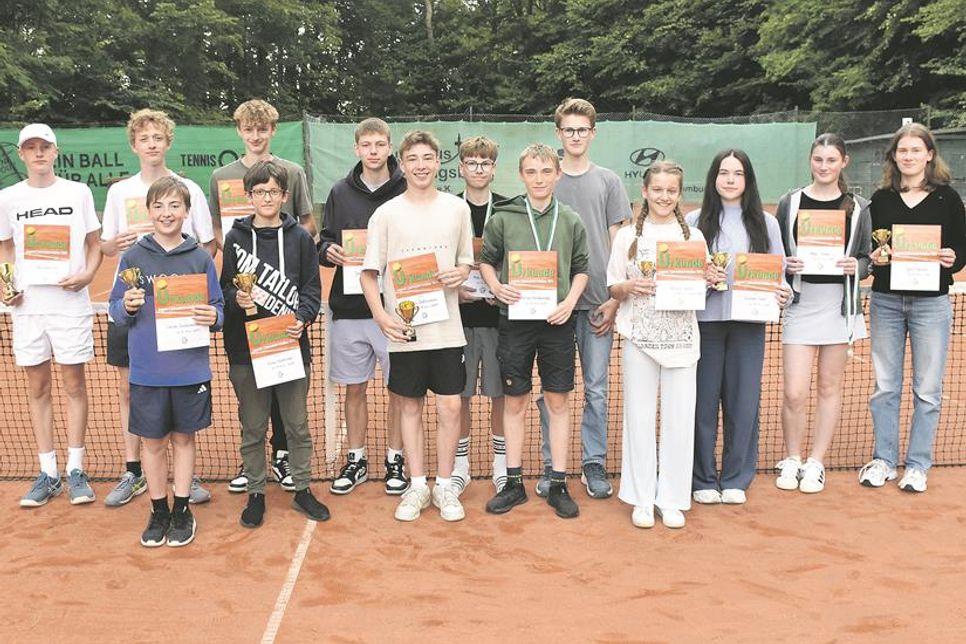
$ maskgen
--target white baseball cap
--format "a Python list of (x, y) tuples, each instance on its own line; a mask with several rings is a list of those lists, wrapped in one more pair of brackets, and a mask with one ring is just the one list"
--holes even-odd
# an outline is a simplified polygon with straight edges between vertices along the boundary
[(38, 138), (55, 145), (57, 144), (56, 136), (53, 131), (48, 125), (40, 123), (33, 123), (22, 128), (19, 134), (18, 147), (20, 147), (27, 141), (34, 138)]

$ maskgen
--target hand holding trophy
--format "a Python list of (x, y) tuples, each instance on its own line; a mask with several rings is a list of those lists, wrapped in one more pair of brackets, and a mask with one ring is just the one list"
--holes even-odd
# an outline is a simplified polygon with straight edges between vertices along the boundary
[(133, 316), (143, 305), (145, 300), (143, 291), (140, 290), (142, 275), (140, 268), (136, 267), (129, 267), (119, 272), (118, 277), (124, 284), (128, 286), (128, 290), (124, 296), (125, 309)]
[[(717, 267), (725, 270), (732, 260), (729, 252), (719, 252), (721, 251), (712, 253), (712, 263)], [(725, 279), (714, 284), (713, 289), (720, 292), (729, 290), (728, 285)]]
[(3, 292), (2, 294), (4, 302), (9, 303), (22, 292), (17, 290), (14, 285), (15, 280), (14, 275), (14, 267), (13, 263), (3, 261), (0, 265), (0, 284), (2, 284)]
[(876, 264), (886, 264), (890, 262), (891, 258), (891, 254), (887, 247), (892, 235), (891, 230), (882, 228), (880, 229), (872, 230), (872, 239), (878, 244), (878, 248), (880, 252)]
[[(256, 282), (257, 277), (255, 273), (247, 272), (238, 272), (233, 279), (233, 283), (238, 290), (246, 294), (250, 297)], [(257, 306), (245, 307), (245, 312), (248, 317), (256, 316), (257, 312)]]
[(415, 328), (413, 327), (412, 322), (420, 308), (411, 300), (404, 300), (399, 302), (396, 308), (396, 312), (407, 326), (403, 332), (407, 338), (407, 342), (414, 342), (417, 340)]

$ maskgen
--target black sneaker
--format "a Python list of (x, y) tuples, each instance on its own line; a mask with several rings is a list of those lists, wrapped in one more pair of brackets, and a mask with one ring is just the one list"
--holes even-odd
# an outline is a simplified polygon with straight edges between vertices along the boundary
[(354, 460), (352, 455), (350, 454), (338, 477), (332, 483), (329, 490), (334, 494), (342, 495), (347, 494), (353, 490), (359, 484), (368, 480), (368, 464), (367, 459), (363, 458), (358, 460)]
[(550, 489), (547, 499), (547, 503), (555, 510), (557, 516), (563, 518), (576, 518), (579, 514), (579, 510), (577, 505), (570, 495), (565, 483), (552, 483)]
[(521, 482), (509, 481), (508, 481), (501, 491), (488, 501), (485, 508), (487, 512), (495, 514), (502, 514), (508, 512), (515, 506), (525, 503), (528, 499), (525, 489)]
[(170, 547), (179, 547), (187, 545), (191, 543), (195, 537), (196, 523), (190, 509), (185, 508), (183, 511), (171, 513), (171, 524), (168, 532), (167, 545)]
[(590, 462), (582, 466), (581, 482), (585, 485), (588, 495), (597, 499), (601, 499), (610, 497), (614, 489), (608, 479), (607, 472), (602, 464), (594, 462)]
[(240, 522), (243, 527), (252, 528), (258, 527), (262, 524), (265, 511), (265, 495), (262, 493), (250, 493), (247, 504), (241, 514)]
[(295, 492), (295, 485), (291, 473), (289, 462), (288, 451), (279, 450), (275, 458), (272, 463), (272, 473), (282, 489), (286, 491)]
[(401, 495), (408, 489), (410, 482), (404, 473), (404, 459), (401, 455), (397, 455), (392, 461), (386, 460), (385, 465), (386, 470), (385, 477), (385, 493), (388, 495)]
[(327, 507), (315, 498), (310, 489), (307, 488), (296, 492), (291, 506), (297, 511), (305, 515), (310, 519), (317, 521), (327, 521), (330, 517), (330, 513)]
[(147, 547), (159, 547), (165, 544), (171, 520), (171, 514), (166, 512), (160, 513), (152, 511), (149, 518), (149, 522), (140, 539), (141, 545)]
[(239, 468), (238, 473), (228, 484), (228, 489), (230, 493), (245, 493), (248, 489), (248, 477), (242, 464)]

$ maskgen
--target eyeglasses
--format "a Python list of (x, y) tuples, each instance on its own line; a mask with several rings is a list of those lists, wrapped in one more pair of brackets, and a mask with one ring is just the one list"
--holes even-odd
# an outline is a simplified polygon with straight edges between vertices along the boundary
[(576, 128), (566, 127), (564, 128), (560, 128), (560, 132), (562, 132), (565, 138), (573, 138), (575, 134), (580, 140), (588, 137), (592, 129), (593, 128), (583, 127)]
[(469, 160), (463, 162), (466, 168), (471, 172), (482, 171), (486, 172), (493, 168), (495, 164), (491, 161), (484, 161), (480, 162), (473, 160)]
[(257, 199), (263, 199), (267, 196), (274, 200), (279, 197), (285, 193), (285, 191), (274, 189), (267, 190), (263, 189), (255, 189), (250, 192), (251, 196)]

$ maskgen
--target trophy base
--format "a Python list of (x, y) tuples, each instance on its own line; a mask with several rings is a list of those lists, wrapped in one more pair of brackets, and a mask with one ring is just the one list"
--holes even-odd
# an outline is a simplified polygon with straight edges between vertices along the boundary
[(729, 290), (728, 284), (724, 283), (717, 283), (712, 289), (718, 292), (724, 292)]
[(257, 307), (253, 307), (251, 308), (247, 308), (246, 307), (245, 312), (248, 317), (252, 317), (256, 315), (257, 315), (258, 311)]

